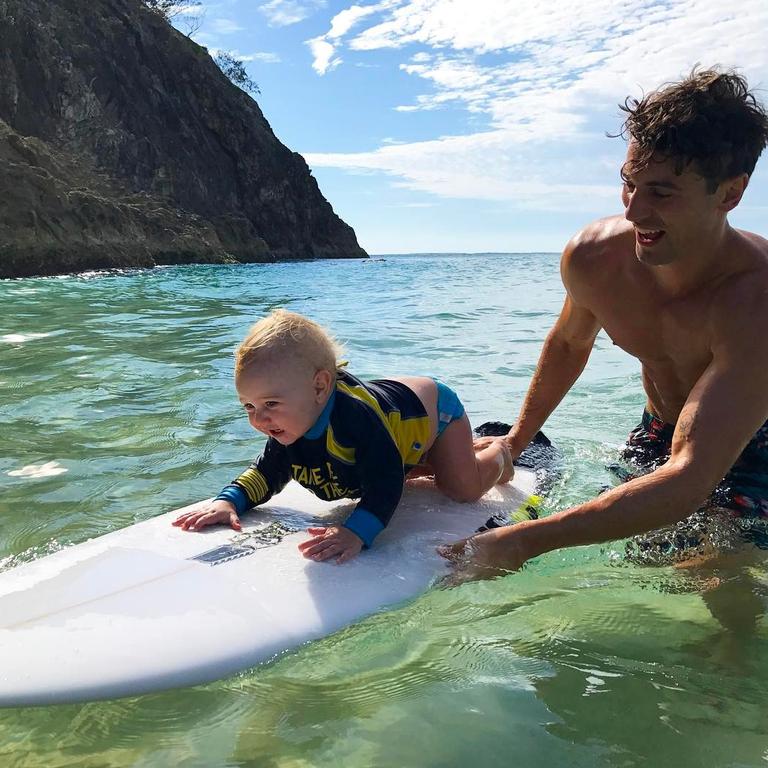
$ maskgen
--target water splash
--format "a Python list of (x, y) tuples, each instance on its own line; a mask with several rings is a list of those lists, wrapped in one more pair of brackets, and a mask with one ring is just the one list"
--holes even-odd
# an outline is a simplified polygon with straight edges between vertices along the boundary
[(20, 477), (37, 479), (56, 476), (68, 472), (67, 468), (63, 466), (56, 461), (50, 461), (43, 464), (34, 464), (28, 465), (16, 470), (7, 471), (7, 475), (13, 477)]

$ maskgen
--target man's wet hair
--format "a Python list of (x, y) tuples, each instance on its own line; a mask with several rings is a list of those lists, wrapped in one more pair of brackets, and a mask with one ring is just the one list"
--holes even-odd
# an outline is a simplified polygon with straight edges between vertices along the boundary
[(636, 173), (648, 167), (653, 157), (673, 160), (678, 176), (689, 166), (706, 180), (708, 192), (713, 193), (722, 181), (745, 173), (750, 176), (761, 153), (768, 143), (768, 114), (749, 89), (745, 78), (735, 72), (709, 69), (693, 72), (682, 81), (669, 84), (638, 99), (628, 97), (620, 107), (628, 115), (619, 134), (630, 141), (635, 149), (633, 160), (622, 169), (622, 175)]

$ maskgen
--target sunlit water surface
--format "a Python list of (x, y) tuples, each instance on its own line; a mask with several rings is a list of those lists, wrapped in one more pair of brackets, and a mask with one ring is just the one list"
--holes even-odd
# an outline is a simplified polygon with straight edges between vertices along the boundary
[[(380, 614), (268, 664), (214, 684), (109, 702), (0, 711), (0, 767), (20, 766), (465, 766), (758, 766), (768, 762), (766, 619), (728, 630), (712, 616), (704, 596), (713, 583), (725, 584), (730, 605), (760, 601), (768, 580), (765, 565), (714, 573), (632, 565), (622, 559), (622, 543), (549, 554), (505, 579), (431, 592), (395, 611)], [(563, 300), (556, 256), (544, 254), (386, 257), (362, 261), (221, 267), (207, 266), (2, 282), (0, 329), (0, 568), (4, 569), (210, 495), (241, 469), (260, 448), (232, 392), (232, 350), (254, 319), (281, 305), (323, 322), (344, 342), (352, 371), (364, 377), (405, 373), (437, 375), (458, 389), (473, 422), (514, 418), (545, 335)], [(550, 511), (586, 499), (611, 481), (605, 468), (640, 415), (643, 402), (636, 364), (601, 335), (587, 371), (545, 429), (564, 454), (564, 472), (546, 502)]]

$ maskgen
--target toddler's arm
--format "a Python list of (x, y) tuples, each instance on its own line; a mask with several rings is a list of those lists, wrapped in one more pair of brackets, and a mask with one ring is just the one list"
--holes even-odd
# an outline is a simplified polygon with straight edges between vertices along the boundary
[(298, 545), (304, 557), (320, 561), (335, 557), (340, 564), (353, 558), (365, 547), (371, 547), (375, 538), (390, 520), (401, 498), (404, 482), (404, 468), (399, 451), (390, 434), (376, 415), (372, 413), (358, 426), (359, 433), (355, 434), (355, 453), (360, 479), (361, 497), (357, 507), (342, 525), (308, 529), (311, 538)]
[(269, 439), (263, 453), (241, 474), (231, 483), (224, 487), (215, 499), (194, 511), (185, 513), (173, 521), (173, 525), (180, 527), (184, 530), (198, 531), (206, 526), (219, 523), (229, 524), (234, 530), (241, 531), (241, 526), (239, 516), (256, 506), (264, 503), (284, 488), (290, 478), (290, 469), (287, 454), (284, 447), (274, 440)]

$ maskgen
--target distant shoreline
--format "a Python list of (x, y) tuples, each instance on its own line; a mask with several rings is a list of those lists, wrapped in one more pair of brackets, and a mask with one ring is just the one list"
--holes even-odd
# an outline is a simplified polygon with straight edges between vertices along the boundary
[(560, 251), (514, 251), (492, 252), (483, 251), (473, 252), (462, 252), (445, 251), (441, 252), (411, 252), (389, 253), (369, 253), (370, 259), (395, 257), (414, 256), (432, 257), (441, 256), (506, 256), (529, 255), (559, 255)]

